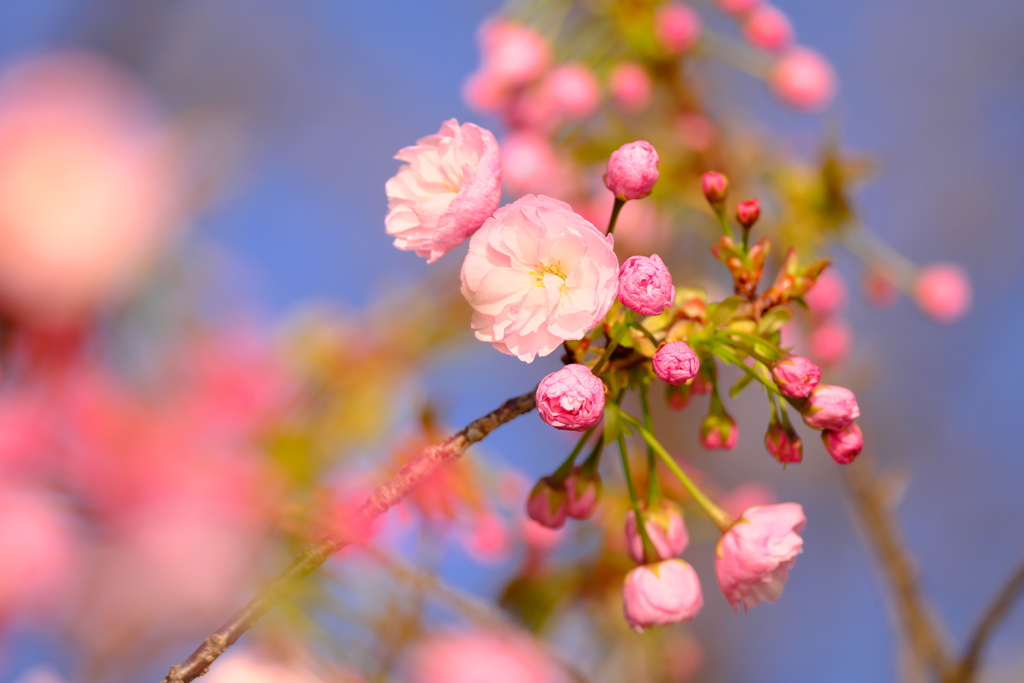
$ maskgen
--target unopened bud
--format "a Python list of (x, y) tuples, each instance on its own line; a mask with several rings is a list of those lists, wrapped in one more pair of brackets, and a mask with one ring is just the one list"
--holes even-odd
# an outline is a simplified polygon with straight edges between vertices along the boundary
[(749, 229), (756, 223), (760, 215), (760, 207), (757, 199), (752, 199), (740, 202), (737, 206), (736, 216), (738, 221), (744, 228)]
[(566, 480), (565, 485), (567, 496), (567, 503), (566, 512), (568, 516), (577, 519), (588, 519), (596, 509), (602, 490), (602, 481), (596, 470), (589, 470), (576, 466)]
[(710, 171), (703, 174), (701, 180), (701, 185), (703, 193), (708, 202), (713, 206), (717, 206), (724, 202), (728, 192), (728, 180), (723, 174), (714, 171)]
[(563, 526), (567, 515), (568, 495), (564, 486), (548, 477), (544, 477), (538, 481), (531, 492), (527, 502), (527, 512), (529, 517), (543, 526), (554, 529)]

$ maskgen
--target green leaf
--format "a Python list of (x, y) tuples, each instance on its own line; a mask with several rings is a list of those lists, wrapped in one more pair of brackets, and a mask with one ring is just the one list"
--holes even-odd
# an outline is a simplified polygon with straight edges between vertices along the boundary
[(758, 331), (761, 335), (766, 336), (777, 331), (792, 318), (792, 310), (785, 306), (776, 306), (766, 313), (761, 319), (758, 325)]
[(722, 326), (732, 318), (744, 302), (744, 299), (738, 296), (730, 296), (722, 301), (708, 307), (707, 322), (707, 326), (712, 329)]
[(740, 393), (754, 380), (753, 376), (749, 374), (745, 374), (729, 389), (729, 397), (734, 398)]

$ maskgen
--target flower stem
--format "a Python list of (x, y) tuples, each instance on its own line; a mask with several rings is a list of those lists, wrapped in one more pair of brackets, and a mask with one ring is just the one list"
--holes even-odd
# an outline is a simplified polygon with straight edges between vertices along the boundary
[(759, 336), (736, 330), (730, 329), (718, 331), (715, 336), (721, 335), (736, 336), (744, 338), (751, 342), (763, 345), (781, 357), (785, 357), (786, 353), (782, 348), (771, 342)]
[(657, 440), (652, 433), (643, 427), (638, 419), (623, 412), (622, 418), (630, 423), (647, 443), (677, 477), (689, 494), (700, 507), (723, 533), (733, 525), (734, 521), (728, 514), (707, 497), (685, 473), (682, 469)]
[(645, 336), (654, 346), (657, 350), (659, 343), (651, 331), (647, 330), (640, 322), (632, 321), (628, 324), (632, 327), (638, 330), (645, 335)]
[(575, 463), (576, 458), (589, 438), (597, 427), (592, 427), (584, 433), (575, 446), (572, 451), (555, 472), (551, 475), (551, 479), (557, 482), (564, 482), (570, 474)]
[(611, 355), (617, 347), (621, 338), (621, 336), (628, 327), (623, 326), (621, 330), (611, 340), (600, 357), (593, 367), (592, 371), (594, 375), (600, 375), (606, 368), (604, 367), (610, 360)]
[(729, 338), (726, 335), (716, 334), (715, 339), (730, 345), (735, 348), (746, 353), (767, 367), (770, 368), (774, 360), (768, 358), (757, 351), (753, 348), (741, 342), (738, 342)]
[[(636, 521), (637, 530), (641, 537), (644, 551), (644, 558), (657, 558), (658, 554), (646, 530), (646, 521), (642, 513), (632, 479), (624, 436), (620, 434), (617, 441), (626, 483)], [(622, 417), (626, 417), (625, 412)]]
[(715, 355), (727, 362), (734, 365), (753, 377), (770, 391), (780, 393), (777, 386), (763, 377), (753, 369), (744, 363), (732, 353), (731, 349), (727, 347), (721, 342), (714, 342), (708, 346), (711, 352)]
[[(651, 446), (647, 443), (648, 469), (648, 482), (647, 501), (649, 510), (660, 499), (661, 495), (656, 467), (655, 455)], [(653, 423), (648, 398), (648, 385), (642, 384), (639, 392), (643, 421), (645, 428), (653, 433)]]
[(616, 197), (613, 206), (609, 220), (607, 232), (608, 235), (612, 235), (614, 231), (620, 213), (626, 201)]

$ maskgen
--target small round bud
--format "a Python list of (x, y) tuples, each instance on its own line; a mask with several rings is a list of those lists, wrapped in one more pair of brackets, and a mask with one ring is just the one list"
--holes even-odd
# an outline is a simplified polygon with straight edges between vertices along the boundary
[(821, 377), (821, 369), (808, 358), (801, 356), (790, 356), (772, 364), (771, 370), (772, 378), (783, 395), (793, 398), (801, 398), (807, 396), (817, 385)]
[(567, 515), (568, 495), (564, 486), (548, 477), (544, 477), (538, 481), (531, 492), (527, 502), (527, 512), (529, 517), (543, 526), (554, 529), (563, 526)]
[(822, 431), (821, 437), (826, 449), (835, 462), (842, 464), (847, 464), (851, 462), (859, 455), (863, 448), (863, 436), (859, 427), (852, 423), (842, 430), (826, 430)]
[(818, 385), (809, 395), (803, 409), (802, 416), (805, 423), (810, 427), (837, 431), (844, 429), (860, 416), (860, 410), (853, 392), (843, 387), (832, 385)]
[(601, 97), (600, 86), (592, 71), (585, 65), (578, 63), (569, 63), (552, 70), (545, 78), (542, 87), (557, 111), (574, 120), (582, 119), (592, 114), (599, 106)]
[(834, 97), (836, 88), (834, 72), (829, 64), (820, 54), (807, 49), (799, 48), (791, 51), (780, 59), (771, 75), (771, 86), (776, 95), (785, 103), (797, 109), (808, 111), (815, 111), (825, 108)]
[(792, 26), (786, 15), (777, 8), (766, 5), (753, 10), (743, 23), (743, 33), (748, 42), (756, 47), (769, 51), (776, 51), (789, 46), (793, 40), (794, 34)]
[(672, 283), (671, 275), (664, 263), (656, 253), (650, 257), (640, 256), (633, 256), (627, 259), (620, 268), (618, 283), (618, 297), (624, 306), (639, 314), (649, 316), (661, 314), (665, 308), (673, 303), (675, 295), (675, 288)]
[(802, 441), (794, 430), (784, 428), (782, 424), (772, 420), (765, 436), (765, 445), (767, 450), (775, 459), (784, 464), (797, 463), (802, 462)]
[(939, 322), (950, 323), (956, 320), (966, 313), (971, 304), (971, 291), (970, 282), (966, 273), (959, 265), (951, 263), (937, 263), (922, 268), (914, 283), (914, 297), (919, 307), (928, 315)]
[(703, 174), (701, 178), (701, 187), (704, 195), (708, 202), (713, 206), (719, 205), (724, 202), (728, 191), (728, 180), (723, 174), (714, 171), (710, 171)]
[(673, 341), (665, 344), (659, 348), (653, 357), (652, 363), (655, 374), (663, 381), (671, 385), (681, 385), (696, 375), (700, 367), (699, 359), (692, 349), (683, 341)]
[(589, 471), (578, 466), (573, 468), (572, 472), (565, 482), (565, 487), (567, 494), (567, 504), (566, 511), (568, 516), (577, 519), (588, 519), (596, 509), (602, 490), (602, 482), (597, 470)]
[(663, 49), (670, 54), (681, 54), (694, 46), (700, 37), (701, 29), (701, 20), (699, 14), (688, 5), (678, 2), (670, 2), (660, 7), (656, 13), (654, 26), (656, 38)]
[(609, 88), (612, 98), (625, 110), (635, 112), (645, 110), (650, 103), (653, 95), (653, 84), (650, 74), (642, 65), (634, 62), (625, 62), (614, 66), (609, 76)]
[(745, 228), (749, 229), (756, 223), (760, 215), (760, 207), (757, 199), (744, 200), (737, 205), (737, 212), (736, 214), (738, 222)]
[(545, 377), (539, 384), (536, 395), (537, 409), (543, 421), (558, 429), (574, 431), (584, 431), (594, 426), (601, 420), (605, 403), (605, 388), (603, 383), (587, 366), (580, 364), (570, 364)]
[(822, 365), (832, 365), (842, 362), (849, 354), (853, 339), (850, 326), (845, 320), (827, 320), (816, 326), (810, 333), (807, 340), (810, 352)]
[(843, 276), (836, 270), (830, 268), (819, 274), (811, 288), (803, 295), (803, 299), (811, 313), (819, 317), (827, 317), (840, 312), (845, 308), (847, 299), (847, 287)]
[(719, 413), (711, 412), (702, 421), (700, 429), (700, 442), (703, 447), (710, 450), (730, 450), (734, 448), (738, 440), (738, 426), (732, 417), (726, 413)]
[(654, 147), (645, 141), (637, 141), (624, 145), (611, 154), (604, 180), (607, 187), (617, 198), (624, 201), (638, 199), (648, 196), (659, 177), (658, 165), (659, 157)]
[(638, 566), (627, 574), (623, 588), (624, 614), (631, 627), (638, 632), (642, 632), (644, 628), (690, 621), (698, 614), (703, 605), (700, 581), (694, 569), (682, 560), (672, 559), (653, 564)]
[[(663, 502), (645, 514), (645, 530), (660, 560), (666, 560), (681, 555), (688, 545), (689, 537), (681, 511), (676, 504), (667, 501)], [(632, 559), (640, 565), (645, 562), (643, 540), (638, 529), (635, 513), (631, 510), (627, 512), (625, 529), (628, 551)]]

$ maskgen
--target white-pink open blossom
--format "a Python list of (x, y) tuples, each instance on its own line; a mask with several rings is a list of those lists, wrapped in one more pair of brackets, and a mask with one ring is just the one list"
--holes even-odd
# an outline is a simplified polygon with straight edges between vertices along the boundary
[(721, 538), (716, 548), (715, 567), (720, 588), (730, 605), (737, 610), (741, 602), (746, 610), (764, 601), (773, 602), (781, 596), (789, 570), (795, 563), (795, 558), (802, 550), (803, 541), (800, 534), (806, 523), (803, 507), (795, 502), (751, 507), (746, 510), (740, 518)]
[(406, 163), (385, 185), (390, 207), (385, 219), (386, 233), (395, 237), (394, 245), (401, 250), (412, 250), (432, 263), (476, 232), (499, 205), (501, 188), (501, 154), (493, 133), (472, 123), (459, 124), (457, 120), (451, 119), (444, 122), (437, 134), (419, 139), (416, 145), (401, 149), (395, 158)]
[(471, 239), (461, 274), (462, 293), (473, 308), (472, 326), (478, 339), (490, 342), (499, 350), (528, 362), (551, 353), (567, 340), (580, 340), (602, 320), (616, 298), (618, 283), (618, 261), (613, 249), (614, 241), (572, 210), (568, 204), (545, 196), (526, 195), (515, 202), (499, 209)]

